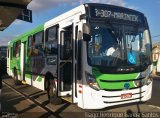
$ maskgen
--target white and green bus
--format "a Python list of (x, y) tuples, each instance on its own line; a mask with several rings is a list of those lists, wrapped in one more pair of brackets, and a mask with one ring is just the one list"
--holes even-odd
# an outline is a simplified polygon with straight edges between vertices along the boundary
[(99, 109), (115, 105), (137, 102), (141, 102), (149, 100), (151, 98), (152, 90), (152, 79), (150, 75), (152, 70), (152, 63), (151, 56), (152, 46), (149, 28), (148, 25), (147, 20), (143, 13), (126, 8), (104, 4), (88, 3), (79, 6), (47, 22), (33, 30), (22, 35), (9, 42), (8, 47), (9, 51), (8, 60), (9, 69), (7, 73), (13, 77), (16, 85), (20, 84), (20, 81), (36, 87), (42, 90), (47, 90), (49, 100), (54, 104), (58, 104), (61, 98), (76, 104), (80, 107), (86, 109)]

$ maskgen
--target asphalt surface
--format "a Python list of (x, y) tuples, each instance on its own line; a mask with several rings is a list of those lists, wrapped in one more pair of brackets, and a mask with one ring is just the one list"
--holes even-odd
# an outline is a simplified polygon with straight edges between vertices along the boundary
[(116, 106), (111, 107), (99, 110), (84, 110), (80, 108), (75, 104), (71, 104), (67, 102), (63, 101), (64, 102), (60, 105), (53, 105), (48, 102), (46, 92), (38, 89), (34, 87), (27, 85), (23, 85), (15, 86), (12, 78), (11, 78), (7, 76), (3, 76), (2, 97), (2, 106), (1, 104), (2, 111), (2, 115), (5, 116), (6, 114), (13, 115), (24, 118), (52, 118), (56, 117), (73, 118), (96, 118), (103, 117), (101, 118), (108, 117), (140, 117), (138, 118), (145, 117), (156, 117), (154, 118), (160, 117), (160, 77), (154, 77), (152, 96), (151, 100), (148, 101), (144, 103), (138, 103), (128, 104)]

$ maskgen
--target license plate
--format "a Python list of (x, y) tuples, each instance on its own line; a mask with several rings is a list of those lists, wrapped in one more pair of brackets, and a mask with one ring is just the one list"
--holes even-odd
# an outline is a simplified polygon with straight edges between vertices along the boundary
[(121, 99), (132, 98), (132, 93), (127, 93), (125, 94), (121, 94)]

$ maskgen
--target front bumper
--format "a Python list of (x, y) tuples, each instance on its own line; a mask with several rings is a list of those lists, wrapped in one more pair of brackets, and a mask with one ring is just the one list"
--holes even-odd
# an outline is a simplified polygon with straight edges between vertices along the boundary
[[(152, 81), (149, 85), (145, 85), (139, 88), (132, 89), (130, 90), (114, 91), (109, 91), (101, 90), (97, 91), (87, 86), (86, 85), (83, 89), (83, 106), (79, 106), (82, 107), (85, 109), (100, 109), (111, 106), (123, 104), (137, 102), (143, 102), (149, 100), (151, 98), (152, 90), (152, 83), (153, 83)], [(121, 94), (125, 94), (128, 93), (132, 93), (132, 97), (130, 98), (121, 99)]]

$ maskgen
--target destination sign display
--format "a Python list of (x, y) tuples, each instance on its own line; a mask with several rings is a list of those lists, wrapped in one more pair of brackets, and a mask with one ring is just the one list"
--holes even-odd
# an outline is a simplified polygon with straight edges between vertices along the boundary
[(119, 19), (131, 21), (136, 22), (138, 22), (138, 16), (136, 15), (129, 14), (125, 13), (112, 11), (108, 10), (99, 9), (95, 9), (95, 16), (98, 17), (104, 17), (108, 18), (106, 17), (110, 18)]
[(105, 18), (115, 20), (121, 20), (129, 22), (141, 23), (143, 22), (142, 18), (143, 20), (143, 15), (142, 13), (127, 9), (119, 7), (111, 7), (110, 5), (108, 8), (106, 4), (105, 7), (95, 6), (90, 6), (90, 14), (91, 18)]

